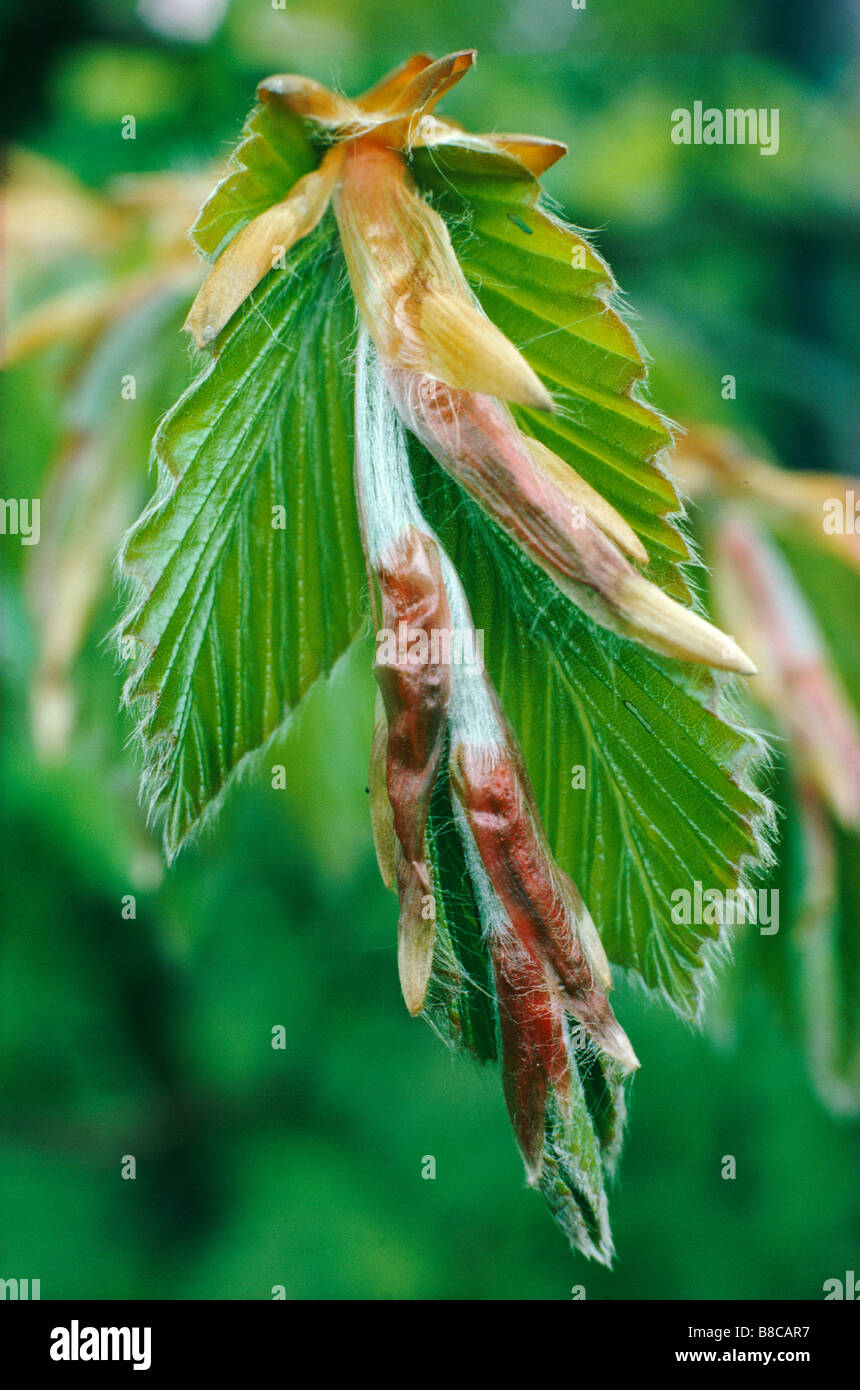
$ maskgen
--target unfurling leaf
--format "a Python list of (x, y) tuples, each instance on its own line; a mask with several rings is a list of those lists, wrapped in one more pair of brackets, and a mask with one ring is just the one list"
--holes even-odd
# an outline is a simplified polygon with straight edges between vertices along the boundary
[[(192, 229), (199, 249), (216, 260), (186, 324), (212, 357), (157, 433), (158, 493), (124, 544), (123, 567), (135, 590), (123, 631), (139, 652), (125, 695), (138, 712), (146, 792), (172, 855), (211, 813), (240, 768), (278, 730), (315, 679), (330, 672), (361, 624), (366, 582), (377, 629), (378, 698), (368, 778), (374, 841), (383, 882), (399, 896), (398, 967), (404, 1002), (454, 1045), (500, 1061), (506, 1101), (527, 1174), (576, 1248), (603, 1262), (612, 1257), (605, 1185), (622, 1141), (627, 1080), (639, 1061), (609, 1001), (613, 964), (630, 969), (688, 1018), (699, 1013), (704, 978), (726, 935), (717, 923), (675, 924), (671, 894), (696, 880), (736, 887), (763, 856), (768, 805), (751, 780), (761, 743), (721, 713), (721, 686), (708, 668), (751, 674), (752, 660), (693, 607), (687, 580), (693, 558), (676, 522), (681, 506), (660, 462), (672, 433), (640, 396), (644, 368), (637, 343), (615, 308), (613, 279), (592, 247), (543, 206), (537, 176), (565, 151), (557, 142), (521, 135), (471, 135), (434, 114), (439, 99), (475, 62), (469, 49), (436, 61), (418, 54), (354, 101), (290, 74), (266, 79), (229, 170)], [(585, 767), (584, 788), (568, 786), (571, 765)]]

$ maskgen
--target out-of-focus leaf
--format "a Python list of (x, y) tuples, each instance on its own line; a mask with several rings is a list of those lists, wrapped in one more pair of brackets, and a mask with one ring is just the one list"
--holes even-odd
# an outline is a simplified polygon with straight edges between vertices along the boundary
[[(146, 458), (153, 425), (185, 375), (185, 355), (177, 332), (186, 308), (186, 293), (173, 288), (164, 290), (113, 323), (91, 351), (67, 407), (65, 443), (48, 476), (42, 498), (40, 543), (28, 553), (28, 589), (37, 631), (38, 649), (31, 696), (34, 741), (42, 754), (54, 756), (64, 752), (73, 717), (74, 699), (68, 677), (101, 597), (110, 589), (118, 541), (135, 517), (145, 495)], [(123, 378), (134, 383), (134, 396), (122, 393)]]
[[(780, 811), (778, 862), (764, 884), (777, 904), (779, 931), (760, 936), (753, 928), (741, 947), (740, 970), (765, 980), (789, 1031), (801, 1033), (818, 1094), (834, 1110), (852, 1114), (860, 1110), (860, 943), (856, 925), (860, 783), (860, 667), (856, 639), (856, 617), (860, 579), (854, 517), (854, 486), (851, 479), (785, 472), (749, 454), (735, 437), (694, 430), (679, 449), (678, 460), (685, 480), (702, 503), (696, 521), (713, 574), (714, 603), (721, 622), (739, 625), (744, 644), (761, 667), (762, 679), (744, 694), (751, 717), (767, 720), (783, 744), (775, 776), (774, 798)], [(726, 991), (727, 1004), (736, 1003), (737, 983)]]

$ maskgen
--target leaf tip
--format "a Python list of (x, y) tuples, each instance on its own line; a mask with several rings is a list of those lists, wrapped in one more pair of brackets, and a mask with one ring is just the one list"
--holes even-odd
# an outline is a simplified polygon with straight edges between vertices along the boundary
[(633, 635), (655, 650), (676, 659), (694, 662), (744, 675), (757, 674), (755, 665), (734, 639), (697, 613), (674, 600), (660, 588), (633, 571), (623, 577), (613, 596), (613, 603), (629, 625)]

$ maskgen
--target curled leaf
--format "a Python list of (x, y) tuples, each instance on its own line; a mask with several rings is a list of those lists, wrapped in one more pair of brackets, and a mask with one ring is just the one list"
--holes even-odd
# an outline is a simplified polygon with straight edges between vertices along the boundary
[(563, 1003), (603, 1050), (629, 1070), (640, 1065), (614, 1015), (583, 948), (567, 896), (561, 887), (542, 840), (529, 815), (514, 763), (500, 748), (471, 748), (462, 744), (452, 751), (452, 780), (489, 879), (522, 946), (551, 972)]
[(491, 937), (490, 950), (498, 1002), (504, 1095), (530, 1184), (535, 1185), (540, 1177), (543, 1165), (547, 1101), (550, 1085), (569, 1098), (569, 1060), (565, 1039), (563, 1010), (557, 995), (549, 985), (542, 967), (513, 931)]
[(407, 860), (401, 853), (398, 857), (397, 884), (400, 907), (398, 923), (398, 972), (402, 995), (408, 1011), (415, 1018), (423, 1009), (433, 965), (435, 937), (435, 911), (429, 879), (419, 866)]
[(432, 454), (577, 605), (603, 626), (632, 637), (668, 656), (750, 674), (756, 669), (737, 643), (691, 609), (684, 607), (638, 573), (605, 531), (620, 528), (607, 504), (597, 508), (602, 526), (593, 521), (583, 503), (572, 504), (569, 490), (558, 486), (556, 467), (547, 468), (545, 451), (538, 466), (533, 442), (522, 435), (503, 406), (487, 395), (451, 389), (430, 376), (389, 368), (386, 375), (397, 407), (406, 424)]
[(388, 717), (387, 788), (393, 811), (395, 831), (405, 856), (427, 883), (423, 857), (424, 834), (432, 789), (442, 755), (449, 684), (449, 669), (437, 638), (450, 630), (450, 619), (437, 550), (432, 541), (412, 527), (394, 553), (387, 555), (376, 570), (382, 594), (383, 627), (374, 669)]
[(383, 882), (391, 892), (396, 888), (397, 850), (392, 809), (388, 794), (386, 780), (388, 735), (388, 724), (381, 693), (377, 692), (368, 774), (368, 784), (372, 829), (377, 862)]

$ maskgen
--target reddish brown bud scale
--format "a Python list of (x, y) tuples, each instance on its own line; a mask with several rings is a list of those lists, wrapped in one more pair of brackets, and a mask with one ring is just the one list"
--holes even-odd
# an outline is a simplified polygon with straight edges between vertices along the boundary
[(567, 907), (536, 835), (520, 789), (518, 776), (511, 761), (502, 757), (500, 749), (480, 750), (461, 745), (456, 751), (454, 766), (455, 784), (482, 861), (495, 890), (507, 912), (518, 938), (537, 960), (546, 960), (564, 991), (571, 996), (587, 992), (593, 987), (593, 976), (583, 952), (570, 931)]
[(637, 554), (637, 544), (627, 524), (601, 499), (595, 508), (593, 489), (582, 491), (578, 503), (572, 503), (569, 489), (558, 486), (557, 467), (565, 468), (560, 459), (548, 469), (544, 450), (519, 432), (509, 412), (493, 396), (474, 389), (458, 390), (429, 375), (389, 366), (385, 376), (401, 417), (440, 464), (575, 602), (604, 627), (639, 639), (655, 650), (679, 659), (701, 661), (719, 667), (751, 673), (756, 669), (736, 643), (695, 612), (680, 605), (638, 573), (619, 548), (619, 542)]
[(555, 981), (566, 1009), (577, 1019), (600, 1047), (626, 1067), (638, 1065), (623, 1030), (619, 1027), (604, 992), (597, 980), (573, 925), (568, 896), (534, 826), (524, 798), (514, 760), (498, 747), (479, 749), (460, 744), (452, 759), (452, 776), (483, 866), (520, 942), (538, 963), (545, 963)]
[(407, 860), (415, 865), (430, 889), (423, 863), (425, 831), (431, 793), (442, 755), (450, 679), (450, 668), (439, 658), (444, 650), (432, 635), (449, 631), (450, 617), (437, 547), (431, 539), (411, 527), (388, 560), (378, 565), (376, 571), (382, 593), (383, 628), (396, 639), (386, 644), (397, 649), (389, 655), (381, 643), (374, 669), (388, 716), (387, 789), (393, 811), (395, 831)]
[(634, 572), (629, 562), (582, 510), (575, 514), (567, 497), (536, 465), (528, 442), (517, 430), (507, 411), (493, 397), (454, 389), (432, 378), (391, 370), (387, 374), (395, 401), (408, 424), (449, 473), (536, 559), (567, 579), (611, 594), (620, 575)]
[(551, 1085), (563, 1102), (570, 1094), (569, 1061), (565, 1037), (563, 1011), (557, 995), (550, 987), (543, 969), (514, 933), (492, 938), (490, 945), (498, 1005), (502, 1053), (502, 1075), (505, 1098), (517, 1140), (532, 1184), (536, 1183), (541, 1173), (547, 1102)]

